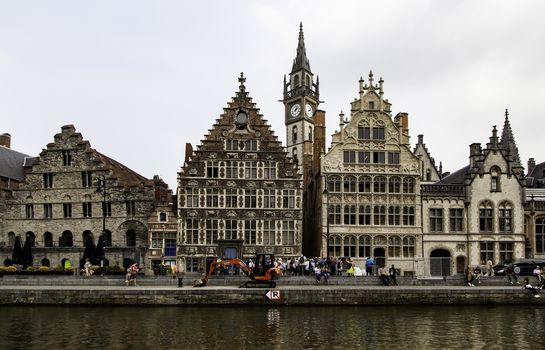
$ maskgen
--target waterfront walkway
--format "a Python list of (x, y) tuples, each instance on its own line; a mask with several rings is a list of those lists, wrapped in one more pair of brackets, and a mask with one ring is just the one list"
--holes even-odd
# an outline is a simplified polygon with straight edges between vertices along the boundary
[(241, 276), (213, 277), (206, 287), (193, 288), (192, 283), (198, 276), (186, 276), (183, 287), (178, 287), (178, 280), (170, 278), (138, 278), (138, 286), (126, 286), (122, 278), (112, 277), (102, 278), (98, 276), (84, 279), (72, 277), (60, 278), (48, 277), (0, 278), (0, 304), (95, 305), (99, 304), (114, 305), (220, 305), (232, 304), (253, 305), (390, 305), (413, 304), (505, 304), (544, 303), (545, 298), (535, 298), (518, 284), (514, 286), (507, 284), (505, 278), (493, 277), (483, 280), (483, 285), (475, 287), (464, 285), (462, 279), (399, 279), (399, 286), (381, 286), (377, 277), (332, 277), (329, 284), (317, 284), (314, 278), (309, 276), (280, 278), (277, 282), (276, 294), (267, 296), (268, 288), (239, 288), (248, 279)]

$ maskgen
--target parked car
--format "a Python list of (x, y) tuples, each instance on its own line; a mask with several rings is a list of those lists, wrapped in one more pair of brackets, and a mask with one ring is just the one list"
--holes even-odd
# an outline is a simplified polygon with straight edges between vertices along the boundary
[(514, 262), (503, 267), (499, 267), (496, 271), (496, 266), (494, 267), (496, 275), (505, 275), (505, 268), (512, 268), (513, 272), (517, 275), (524, 276), (533, 276), (533, 270), (538, 266), (542, 267), (545, 266), (545, 260), (541, 259), (521, 259)]
[(505, 275), (504, 269), (511, 263), (505, 262), (504, 262), (493, 266), (494, 275), (498, 275), (501, 276)]

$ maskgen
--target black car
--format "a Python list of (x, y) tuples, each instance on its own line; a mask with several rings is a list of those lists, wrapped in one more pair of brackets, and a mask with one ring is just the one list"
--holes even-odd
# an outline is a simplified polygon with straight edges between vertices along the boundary
[[(512, 268), (512, 270), (516, 275), (527, 276), (532, 276), (534, 270), (537, 266), (541, 267), (545, 266), (545, 260), (541, 259), (521, 259), (509, 264), (501, 268), (501, 264), (494, 266), (495, 274), (498, 275), (505, 275), (505, 270), (508, 268)], [(498, 270), (495, 268), (498, 267)]]

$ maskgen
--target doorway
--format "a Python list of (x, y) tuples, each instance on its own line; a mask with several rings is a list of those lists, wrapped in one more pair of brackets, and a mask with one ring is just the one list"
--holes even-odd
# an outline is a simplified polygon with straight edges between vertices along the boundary
[(430, 257), (430, 272), (431, 276), (451, 276), (451, 256), (449, 251), (445, 249), (436, 249), (431, 252)]
[(385, 267), (386, 261), (385, 253), (385, 249), (383, 248), (374, 248), (373, 253), (373, 254), (375, 261), (376, 266), (379, 268)]

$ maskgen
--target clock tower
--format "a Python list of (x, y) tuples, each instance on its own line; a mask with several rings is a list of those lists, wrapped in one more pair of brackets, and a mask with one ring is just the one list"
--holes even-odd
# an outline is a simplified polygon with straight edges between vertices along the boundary
[(305, 182), (306, 180), (308, 169), (312, 164), (315, 117), (315, 113), (319, 103), (319, 79), (314, 80), (306, 53), (302, 23), (301, 22), (298, 41), (297, 53), (293, 63), (291, 72), (289, 75), (289, 81), (284, 75), (284, 84), (283, 101), (285, 108), (286, 142), (286, 149), (288, 153), (299, 164), (299, 172), (303, 174)]

